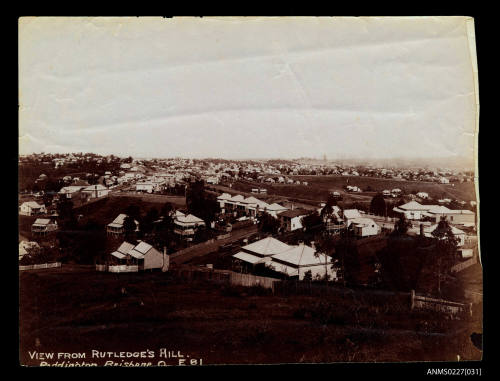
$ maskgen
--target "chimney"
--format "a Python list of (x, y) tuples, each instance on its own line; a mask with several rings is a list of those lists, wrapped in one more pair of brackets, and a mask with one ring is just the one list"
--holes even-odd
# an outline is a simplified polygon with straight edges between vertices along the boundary
[(294, 204), (292, 201), (291, 206), (291, 210), (294, 210)]
[(163, 249), (163, 261), (162, 272), (164, 272), (168, 271), (169, 267), (169, 257), (166, 252), (166, 246), (164, 246)]
[(423, 224), (420, 224), (420, 236), (423, 237), (424, 235), (424, 228)]

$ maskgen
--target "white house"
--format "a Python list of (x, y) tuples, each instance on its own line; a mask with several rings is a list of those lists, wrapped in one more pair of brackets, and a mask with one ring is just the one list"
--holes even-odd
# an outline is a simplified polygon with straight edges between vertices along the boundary
[(87, 187), (88, 186), (80, 185), (69, 185), (71, 186), (66, 186), (61, 188), (61, 189), (58, 193), (61, 197), (65, 197), (69, 199), (71, 199), (78, 195), (79, 195), (82, 190), (83, 189)]
[(349, 227), (353, 220), (358, 218), (362, 218), (362, 216), (358, 209), (345, 209), (342, 214), (345, 221), (347, 227)]
[(381, 229), (379, 225), (373, 220), (365, 217), (355, 218), (350, 220), (351, 224), (351, 228), (353, 229), (354, 233), (357, 237), (365, 237), (377, 235), (380, 233)]
[[(126, 217), (127, 219), (127, 214), (119, 214), (111, 223), (107, 225), (107, 234), (112, 235), (120, 235), (125, 233), (124, 226), (123, 227), (124, 223)], [(136, 220), (134, 220), (136, 227), (136, 231), (140, 230), (139, 229), (139, 222)]]
[(426, 192), (419, 192), (415, 195), (417, 195), (417, 197), (424, 199), (428, 199), (429, 197), (428, 193)]
[(269, 261), (272, 255), (278, 254), (290, 249), (290, 246), (272, 237), (268, 237), (242, 247), (240, 251), (232, 257), (253, 265), (260, 263), (264, 263)]
[(186, 238), (191, 241), (196, 232), (200, 227), (204, 227), (206, 226), (205, 222), (201, 219), (191, 214), (185, 215), (177, 214), (174, 220), (174, 233), (179, 235), (184, 238)]
[(168, 269), (169, 263), (169, 259), (165, 251), (161, 252), (156, 249), (151, 245), (143, 241), (141, 241), (136, 245), (124, 241), (117, 250), (111, 253), (112, 258), (112, 262), (116, 262), (120, 264), (137, 265), (139, 270), (164, 269)]
[(290, 249), (281, 253), (272, 256), (270, 261), (265, 265), (272, 270), (288, 275), (286, 276), (295, 277), (302, 281), (307, 271), (310, 271), (313, 279), (322, 278), (328, 273), (328, 278), (336, 278), (336, 271), (332, 270), (332, 258), (322, 253), (316, 253), (315, 249), (309, 246), (302, 244), (295, 246), (290, 246)]
[(330, 257), (323, 254), (315, 255), (316, 250), (309, 246), (302, 244), (294, 246), (286, 244), (272, 237), (268, 237), (245, 246), (237, 253), (233, 257), (252, 266), (262, 264), (274, 271), (279, 272), (291, 277), (297, 277), (302, 280), (306, 272), (311, 271), (312, 278), (323, 277), (326, 272), (330, 278), (336, 278), (336, 272), (331, 269), (332, 265), (332, 261)]
[(41, 204), (41, 205), (34, 201), (29, 201), (21, 204), (19, 208), (19, 214), (28, 216), (32, 216), (46, 213), (46, 209), (44, 204)]
[(29, 250), (36, 248), (39, 248), (39, 246), (37, 242), (31, 241), (21, 241), (19, 244), (19, 260), (21, 260), (24, 256), (28, 254)]
[(308, 215), (309, 211), (302, 209), (294, 209), (292, 210), (288, 210), (278, 213), (278, 217), (280, 220), (281, 226), (284, 230), (288, 231), (292, 231), (303, 228), (302, 222), (302, 218)]
[(92, 185), (87, 187), (82, 190), (82, 193), (90, 198), (97, 198), (106, 196), (109, 194), (110, 190), (104, 186), (100, 184), (95, 184), (97, 185)]
[(39, 218), (35, 220), (35, 221), (32, 225), (31, 230), (33, 235), (46, 235), (57, 230), (58, 228), (57, 222), (53, 219), (49, 218)]
[(409, 220), (419, 220), (423, 217), (425, 212), (430, 208), (426, 205), (422, 205), (415, 201), (411, 201), (407, 203), (393, 208), (393, 211), (404, 214), (405, 218)]

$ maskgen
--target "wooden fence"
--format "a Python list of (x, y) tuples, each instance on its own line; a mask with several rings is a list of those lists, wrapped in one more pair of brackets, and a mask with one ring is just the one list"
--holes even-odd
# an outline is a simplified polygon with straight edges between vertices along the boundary
[(199, 280), (205, 280), (234, 285), (248, 287), (261, 287), (269, 289), (273, 289), (273, 285), (280, 280), (273, 278), (266, 277), (251, 275), (253, 274), (242, 274), (227, 270), (217, 270), (206, 268), (179, 268), (175, 269), (171, 269), (170, 273), (184, 280), (190, 281)]
[(444, 300), (416, 295), (413, 289), (410, 294), (411, 300), (411, 309), (419, 308), (420, 309), (430, 310), (447, 313), (453, 315), (468, 314), (472, 316), (472, 303), (461, 303)]
[(61, 267), (61, 263), (59, 262), (55, 262), (53, 263), (49, 263), (39, 264), (19, 266), (19, 270), (21, 271), (28, 270), (45, 269), (50, 268), (54, 268)]
[(463, 262), (457, 264), (451, 267), (451, 272), (455, 272), (453, 273), (459, 272), (477, 263), (477, 255), (474, 255), (473, 257)]

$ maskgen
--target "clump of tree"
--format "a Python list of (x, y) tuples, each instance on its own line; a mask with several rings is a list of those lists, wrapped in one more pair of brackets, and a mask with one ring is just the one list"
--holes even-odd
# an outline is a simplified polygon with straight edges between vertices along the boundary
[(263, 212), (259, 218), (259, 220), (258, 227), (260, 232), (265, 233), (276, 234), (278, 231), (280, 227), (280, 222), (275, 218), (268, 213), (267, 212)]
[(212, 195), (205, 191), (204, 181), (199, 180), (194, 182), (190, 183), (186, 191), (186, 203), (188, 212), (204, 220), (208, 227), (215, 219), (219, 211), (219, 205), (214, 195)]
[(380, 216), (386, 216), (387, 214), (387, 206), (384, 197), (382, 193), (377, 193), (372, 199), (370, 205), (370, 213)]

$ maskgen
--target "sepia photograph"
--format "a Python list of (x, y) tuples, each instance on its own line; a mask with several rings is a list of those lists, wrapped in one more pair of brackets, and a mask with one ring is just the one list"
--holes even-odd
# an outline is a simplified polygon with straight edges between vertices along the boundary
[(483, 360), (483, 272), (480, 248), (478, 152), (479, 90), (474, 17), (466, 16), (384, 17), (19, 17), (18, 22), (18, 116), (19, 365), (26, 367), (151, 367), (300, 364), (430, 363), (426, 375), (482, 375), (476, 362)]

